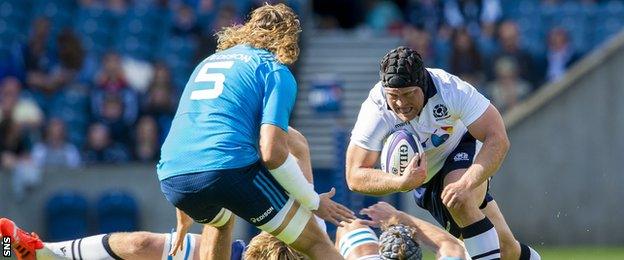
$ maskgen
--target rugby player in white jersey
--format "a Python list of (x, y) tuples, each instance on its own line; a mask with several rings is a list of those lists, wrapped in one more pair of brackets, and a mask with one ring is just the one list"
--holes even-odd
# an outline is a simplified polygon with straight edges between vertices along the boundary
[[(425, 68), (418, 53), (406, 47), (399, 47), (387, 53), (382, 59), (380, 65), (380, 81), (372, 89), (361, 107), (357, 121), (353, 129), (347, 153), (346, 178), (350, 189), (364, 194), (379, 195), (411, 191), (418, 205), (431, 213), (434, 218), (454, 236), (463, 238), (467, 249), (473, 259), (539, 259), (539, 255), (533, 249), (516, 241), (496, 203), (488, 192), (490, 178), (498, 170), (510, 146), (502, 118), (496, 108), (470, 84), (440, 69)], [(388, 174), (375, 168), (386, 136), (399, 129), (405, 129), (417, 137), (425, 151), (424, 155), (414, 157), (400, 175)]]

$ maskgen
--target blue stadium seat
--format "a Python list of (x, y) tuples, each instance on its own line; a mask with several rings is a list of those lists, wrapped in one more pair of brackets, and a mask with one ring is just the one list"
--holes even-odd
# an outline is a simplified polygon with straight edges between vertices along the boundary
[(189, 76), (196, 64), (193, 64), (195, 54), (197, 46), (193, 40), (183, 37), (169, 37), (160, 47), (157, 57), (159, 60), (163, 60), (172, 70), (173, 83), (180, 88), (183, 88), (187, 82)]
[(609, 38), (613, 36), (618, 32), (624, 29), (624, 21), (618, 17), (604, 17), (601, 19), (595, 19), (594, 21), (592, 33), (592, 45), (596, 46), (602, 43)]
[(43, 0), (36, 0), (34, 4), (34, 12), (35, 16), (44, 16), (50, 18), (53, 30), (57, 31), (65, 27), (72, 25), (74, 13), (76, 11), (77, 5), (76, 1), (68, 0), (57, 0), (53, 1)]
[(116, 28), (116, 23), (110, 12), (102, 8), (82, 8), (77, 11), (77, 20), (75, 24), (77, 31), (79, 34), (85, 48), (88, 52), (96, 54), (97, 56), (101, 55), (112, 46), (113, 32), (111, 28)]
[(115, 44), (118, 51), (123, 54), (136, 58), (149, 61), (154, 59), (156, 48), (154, 43), (159, 43), (165, 36), (165, 32), (168, 28), (169, 11), (159, 8), (142, 5), (131, 8), (121, 20), (117, 27), (115, 34), (117, 42)]
[(111, 190), (102, 194), (97, 203), (98, 229), (98, 233), (127, 232), (139, 230), (139, 211), (137, 203), (135, 199), (131, 194), (117, 190)]
[(87, 201), (83, 195), (74, 191), (61, 191), (50, 198), (46, 204), (45, 213), (45, 220), (47, 231), (47, 237), (46, 241), (61, 241), (74, 239), (88, 235), (88, 205)]
[[(514, 3), (508, 3), (504, 4), (510, 6), (514, 9), (509, 10), (512, 12), (508, 15), (513, 18), (528, 17), (532, 17), (539, 16), (539, 6), (537, 2), (533, 1), (511, 1)], [(505, 10), (505, 7), (503, 7), (503, 10)]]

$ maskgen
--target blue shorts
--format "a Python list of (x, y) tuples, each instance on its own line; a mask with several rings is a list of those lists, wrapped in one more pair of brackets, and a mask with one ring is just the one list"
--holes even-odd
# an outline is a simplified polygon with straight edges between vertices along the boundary
[[(456, 237), (460, 237), (461, 233), (461, 229), (453, 219), (450, 213), (442, 201), (441, 195), (444, 187), (444, 179), (448, 173), (458, 169), (467, 169), (473, 162), (476, 151), (476, 139), (467, 132), (458, 145), (449, 155), (440, 171), (425, 184), (414, 190), (413, 194), (417, 205), (422, 208), (428, 210), (440, 225)], [(488, 190), (480, 207), (482, 210), (486, 206), (488, 202), (492, 201), (493, 197), (489, 194), (489, 182), (488, 184)], [(461, 153), (466, 153), (468, 160), (455, 160), (456, 156)], [(466, 158), (465, 154), (457, 157), (460, 158)]]
[(185, 212), (198, 223), (207, 224), (216, 219), (224, 207), (257, 227), (265, 224), (276, 216), (289, 200), (289, 196), (260, 162), (250, 165), (242, 168), (221, 170), (207, 171), (170, 177), (161, 181), (161, 189), (167, 200), (177, 208)]

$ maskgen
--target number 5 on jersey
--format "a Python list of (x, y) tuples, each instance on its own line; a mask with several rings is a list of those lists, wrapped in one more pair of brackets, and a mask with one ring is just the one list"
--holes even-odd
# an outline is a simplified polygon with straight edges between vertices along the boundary
[(223, 73), (208, 73), (208, 69), (230, 69), (233, 65), (235, 61), (224, 61), (220, 62), (212, 62), (204, 64), (199, 71), (194, 81), (195, 83), (208, 82), (214, 82), (214, 87), (210, 89), (195, 90), (191, 92), (190, 99), (193, 100), (199, 100), (214, 99), (220, 96), (223, 91), (224, 86), (225, 76)]

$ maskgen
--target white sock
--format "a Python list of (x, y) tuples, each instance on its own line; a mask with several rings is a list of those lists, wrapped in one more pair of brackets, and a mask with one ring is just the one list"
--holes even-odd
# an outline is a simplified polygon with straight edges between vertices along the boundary
[(520, 260), (541, 260), (541, 256), (532, 248), (524, 244), (520, 243), (521, 249)]
[(470, 255), (473, 260), (481, 260), (500, 259), (500, 247), (497, 233), (493, 225), (486, 216), (485, 218), (472, 224), (462, 228), (462, 236), (464, 239), (465, 246)]
[[(103, 234), (74, 240), (65, 241), (54, 243), (44, 243), (44, 248), (40, 250), (37, 250), (37, 257), (40, 259), (65, 259), (70, 260), (79, 259), (98, 260), (121, 259), (113, 253), (108, 245), (108, 235)], [(109, 254), (110, 251), (113, 255)]]
[(193, 259), (195, 249), (197, 245), (197, 242), (194, 234), (188, 233), (185, 235), (183, 243), (182, 250), (176, 253), (176, 255), (171, 258), (168, 255), (174, 242), (175, 244), (174, 238), (178, 236), (176, 232), (172, 232), (165, 235), (165, 241), (164, 245), (161, 259), (164, 260), (170, 259), (173, 260), (186, 260)]

